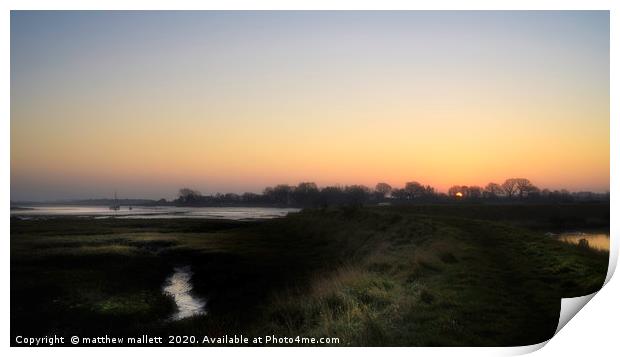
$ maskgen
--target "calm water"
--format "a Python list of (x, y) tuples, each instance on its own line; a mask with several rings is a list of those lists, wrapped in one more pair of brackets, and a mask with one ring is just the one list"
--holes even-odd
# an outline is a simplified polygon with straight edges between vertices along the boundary
[(191, 278), (193, 274), (189, 266), (175, 267), (173, 274), (167, 279), (163, 288), (163, 293), (173, 296), (177, 308), (177, 312), (171, 316), (171, 319), (178, 320), (194, 316), (202, 315), (206, 313), (206, 302), (204, 299), (194, 296), (192, 292)]
[(149, 207), (139, 206), (135, 206), (130, 211), (128, 206), (122, 206), (120, 210), (114, 212), (105, 206), (21, 206), (15, 209), (11, 209), (11, 216), (29, 219), (57, 216), (82, 216), (98, 218), (107, 218), (111, 217), (136, 219), (173, 218), (198, 218), (244, 220), (265, 219), (281, 217), (285, 216), (289, 213), (299, 211), (299, 209), (293, 208), (249, 207), (182, 207), (160, 206)]
[(558, 239), (567, 243), (574, 244), (578, 244), (581, 239), (587, 240), (590, 247), (594, 249), (605, 251), (610, 251), (610, 239), (609, 234), (605, 233), (594, 233), (572, 232), (569, 233), (562, 233), (558, 235)]

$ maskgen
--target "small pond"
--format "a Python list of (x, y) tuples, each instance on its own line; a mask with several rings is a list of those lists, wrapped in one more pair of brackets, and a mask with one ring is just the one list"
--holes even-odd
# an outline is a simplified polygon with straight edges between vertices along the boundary
[[(557, 236), (559, 240), (571, 244), (579, 245), (580, 241), (584, 240), (587, 242), (587, 246), (595, 250), (608, 251), (610, 250), (610, 237), (608, 233), (595, 233), (573, 232), (568, 232), (564, 233), (561, 233), (553, 236)], [(585, 242), (580, 244), (586, 244)]]
[(171, 317), (172, 320), (178, 320), (194, 316), (206, 314), (206, 300), (196, 296), (192, 292), (191, 278), (193, 274), (189, 266), (182, 266), (178, 267), (175, 267), (172, 275), (166, 279), (166, 281), (163, 287), (163, 292), (173, 297), (178, 310)]

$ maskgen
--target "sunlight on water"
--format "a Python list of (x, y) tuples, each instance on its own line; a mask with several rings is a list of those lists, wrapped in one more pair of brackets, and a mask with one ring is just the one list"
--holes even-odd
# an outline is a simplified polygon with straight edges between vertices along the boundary
[(588, 243), (589, 247), (593, 249), (605, 251), (609, 251), (610, 247), (610, 241), (609, 234), (601, 233), (591, 233), (574, 232), (570, 233), (562, 233), (558, 235), (560, 240), (568, 243), (578, 245), (580, 240), (585, 239)]
[(177, 320), (183, 319), (185, 318), (205, 314), (206, 301), (193, 295), (192, 292), (191, 278), (193, 274), (189, 266), (174, 267), (174, 273), (167, 279), (163, 289), (164, 293), (172, 296), (177, 306), (178, 311), (170, 319)]

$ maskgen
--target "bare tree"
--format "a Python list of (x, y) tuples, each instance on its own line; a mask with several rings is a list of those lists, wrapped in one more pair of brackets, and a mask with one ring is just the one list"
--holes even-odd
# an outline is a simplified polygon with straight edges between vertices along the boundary
[(355, 206), (361, 206), (368, 198), (371, 192), (369, 188), (365, 186), (361, 185), (353, 185), (345, 187), (344, 191), (347, 197), (348, 203)]
[(183, 188), (179, 190), (179, 202), (184, 203), (195, 203), (199, 201), (202, 196), (202, 195), (199, 191), (190, 189), (191, 188)]
[(268, 187), (264, 190), (264, 195), (266, 195), (268, 200), (277, 203), (286, 205), (291, 204), (291, 198), (293, 190), (293, 187), (285, 184), (280, 184), (272, 188)]
[(523, 198), (528, 195), (528, 194), (537, 190), (538, 190), (528, 179), (522, 178), (517, 178), (515, 179), (516, 185), (516, 190), (518, 194), (519, 198)]
[(320, 192), (317, 186), (314, 182), (301, 182), (294, 188), (293, 192), (293, 196), (296, 202), (304, 206), (314, 205), (318, 201)]
[(392, 187), (388, 184), (383, 182), (379, 182), (375, 187), (375, 191), (378, 197), (383, 198), (392, 191)]
[(512, 178), (510, 179), (506, 179), (504, 183), (502, 184), (502, 188), (507, 196), (509, 197), (507, 198), (512, 198), (516, 192), (517, 188), (517, 179)]
[(451, 197), (462, 197), (464, 196), (463, 187), (465, 186), (455, 185), (451, 187), (450, 187), (448, 191), (448, 195)]
[(482, 189), (480, 186), (469, 186), (467, 191), (468, 193), (468, 197), (473, 198), (480, 198), (482, 195), (483, 190)]
[(340, 205), (345, 203), (346, 199), (343, 188), (339, 186), (328, 186), (321, 189), (320, 194), (320, 204), (325, 207), (332, 205)]
[(394, 188), (391, 193), (391, 196), (396, 199), (399, 200), (403, 200), (407, 198), (407, 194), (405, 190), (401, 188)]
[(424, 196), (426, 191), (424, 186), (418, 182), (414, 181), (410, 182), (407, 182), (404, 189), (409, 199), (414, 199), (419, 197)]
[(505, 193), (504, 192), (504, 191), (500, 185), (496, 183), (491, 182), (485, 186), (484, 195), (487, 197), (491, 198), (495, 198)]

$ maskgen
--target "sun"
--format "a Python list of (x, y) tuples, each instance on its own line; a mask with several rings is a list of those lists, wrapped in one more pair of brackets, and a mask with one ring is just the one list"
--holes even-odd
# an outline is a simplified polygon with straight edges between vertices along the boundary
[(464, 195), (460, 192), (458, 192), (455, 194), (455, 196), (460, 198)]

